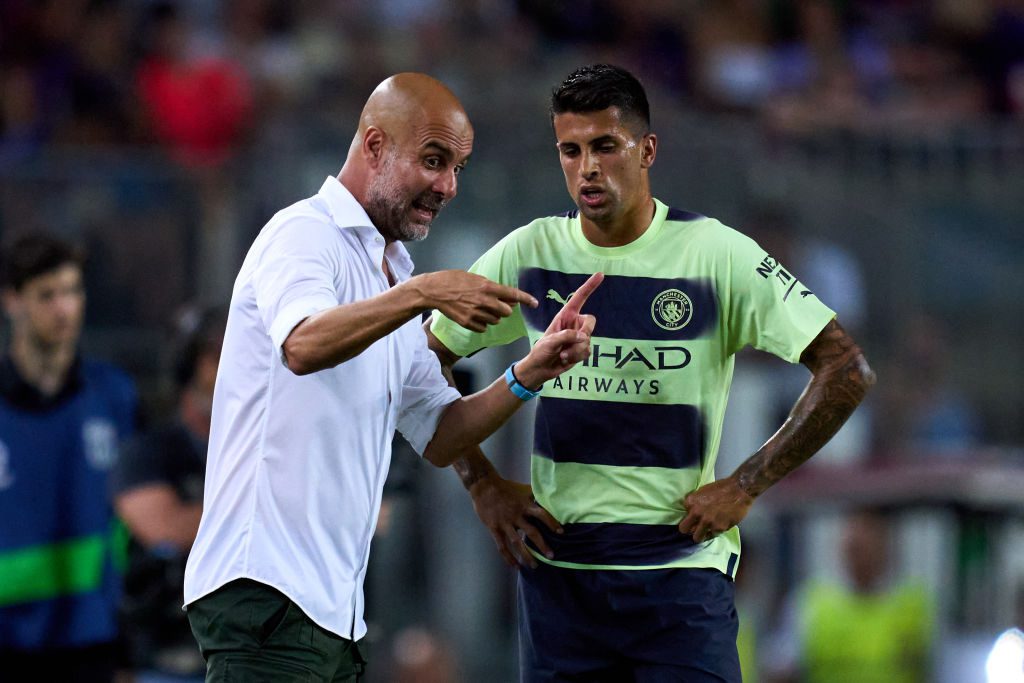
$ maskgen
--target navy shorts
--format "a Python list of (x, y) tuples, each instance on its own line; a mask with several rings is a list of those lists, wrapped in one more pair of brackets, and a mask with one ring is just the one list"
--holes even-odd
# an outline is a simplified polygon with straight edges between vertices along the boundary
[(539, 562), (538, 568), (520, 570), (518, 597), (521, 682), (526, 683), (574, 682), (585, 683), (742, 683), (736, 644), (738, 621), (734, 603), (734, 585), (731, 579), (715, 569), (592, 570), (565, 569)]

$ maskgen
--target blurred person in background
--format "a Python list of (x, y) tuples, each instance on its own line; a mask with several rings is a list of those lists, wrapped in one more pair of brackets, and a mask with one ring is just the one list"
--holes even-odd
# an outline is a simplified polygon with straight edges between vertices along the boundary
[[(861, 352), (828, 308), (786, 268), (749, 238), (705, 216), (669, 207), (651, 196), (649, 174), (657, 153), (646, 93), (636, 78), (620, 67), (602, 64), (578, 68), (553, 90), (550, 112), (559, 159), (576, 211), (536, 221), (509, 234), (476, 262), (470, 271), (534, 294), (543, 303), (537, 309), (519, 310), (483, 331), (466, 330), (438, 311), (428, 329), (428, 342), (448, 370), (463, 356), (527, 336), (534, 342), (563, 306), (571, 305), (590, 271), (608, 273), (590, 304), (600, 314), (592, 357), (545, 387), (537, 412), (530, 487), (502, 479), (477, 448), (457, 460), (456, 469), (507, 562), (519, 561), (520, 664), (523, 681), (740, 681), (733, 580), (741, 553), (737, 527), (757, 497), (810, 457), (836, 433), (875, 380)], [(735, 353), (748, 345), (806, 366), (813, 376), (782, 427), (729, 476), (715, 482), (715, 462)]]
[(892, 539), (889, 519), (883, 512), (866, 509), (853, 512), (845, 522), (840, 549), (845, 575), (840, 582), (813, 581), (799, 589), (785, 612), (781, 628), (772, 637), (772, 644), (763, 650), (763, 661), (769, 683), (925, 683), (929, 680), (934, 632), (932, 599), (922, 585), (895, 577), (890, 561)]
[(48, 235), (34, 233), (15, 240), (3, 250), (0, 266), (4, 312), (10, 324), (10, 343), (0, 363), (0, 520), (0, 638), (0, 676), (6, 681), (43, 681), (108, 682), (113, 679), (118, 657), (117, 605), (120, 595), (122, 539), (107, 492), (108, 474), (118, 455), (119, 442), (133, 432), (136, 416), (136, 391), (130, 378), (114, 366), (82, 357), (79, 346), (85, 308), (82, 254), (72, 245)]
[(356, 642), (365, 635), (363, 584), (396, 429), (432, 464), (442, 466), (492, 433), (535, 393), (531, 390), (589, 355), (589, 333), (596, 321), (579, 310), (602, 277), (596, 273), (528, 354), (488, 388), (464, 398), (448, 385), (420, 327), (421, 314), (436, 307), (461, 324), (480, 330), (511, 314), (516, 304), (537, 305), (535, 297), (459, 270), (412, 275), (413, 263), (402, 242), (425, 238), (436, 215), (456, 196), (459, 176), (473, 148), (473, 129), (459, 100), (444, 84), (422, 73), (400, 73), (383, 81), (368, 98), (340, 174), (326, 179), (318, 194), (279, 212), (256, 237), (235, 282), (214, 395), (202, 518), (185, 572), (185, 601), (191, 626), (208, 664), (207, 680), (361, 680), (365, 662)]
[(136, 77), (139, 98), (157, 139), (166, 146), (170, 155), (185, 167), (200, 170), (219, 167), (231, 158), (249, 124), (253, 110), (252, 87), (244, 68), (233, 60), (193, 54), (190, 50), (190, 28), (178, 4), (171, 2), (157, 2), (149, 10), (147, 30), (148, 52), (139, 65)]
[(904, 324), (891, 365), (893, 382), (879, 396), (884, 407), (879, 416), (884, 422), (878, 433), (895, 436), (883, 446), (891, 450), (894, 444), (899, 451), (898, 455), (932, 457), (966, 457), (983, 442), (981, 420), (975, 407), (951, 374), (956, 362), (945, 323), (933, 316), (919, 312)]
[(464, 680), (459, 668), (456, 656), (450, 644), (424, 627), (412, 626), (399, 631), (392, 640), (390, 650), (389, 672), (386, 680), (390, 683), (459, 683)]
[(174, 373), (178, 395), (176, 416), (172, 422), (134, 438), (127, 444), (112, 474), (111, 486), (117, 511), (132, 535), (122, 608), (126, 640), (130, 646), (138, 683), (153, 683), (166, 680), (204, 680), (206, 667), (181, 606), (186, 558), (196, 535), (202, 511), (202, 495), (215, 380), (227, 314), (218, 308), (188, 315), (182, 324), (188, 328), (178, 341)]
[(244, 138), (256, 125), (255, 115), (261, 102), (255, 99), (252, 82), (243, 65), (231, 57), (200, 54), (194, 49), (195, 33), (179, 3), (158, 2), (148, 9), (146, 33), (148, 52), (139, 64), (136, 75), (136, 88), (146, 122), (172, 159), (188, 172), (200, 200), (198, 299), (206, 301), (221, 301), (224, 293), (231, 285), (232, 268), (217, 265), (235, 264), (241, 251), (236, 226), (236, 204), (231, 163), (241, 147)]

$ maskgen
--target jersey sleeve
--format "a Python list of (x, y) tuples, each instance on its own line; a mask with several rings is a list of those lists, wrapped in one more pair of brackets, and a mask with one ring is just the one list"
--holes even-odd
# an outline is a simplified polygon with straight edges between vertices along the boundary
[(727, 316), (727, 335), (729, 350), (733, 354), (748, 345), (773, 354), (791, 363), (796, 363), (807, 346), (835, 316), (835, 312), (828, 307), (787, 268), (752, 240), (730, 229), (726, 229), (728, 248), (727, 288), (729, 293)]
[(257, 307), (265, 328), (280, 356), (284, 342), (296, 325), (309, 316), (339, 304), (334, 282), (341, 266), (330, 237), (330, 227), (309, 218), (295, 217), (277, 227), (262, 254), (253, 274), (253, 283)]
[[(454, 353), (460, 356), (467, 356), (484, 348), (508, 344), (528, 334), (519, 304), (513, 308), (512, 314), (500, 320), (497, 324), (488, 326), (483, 333), (473, 332), (459, 325), (438, 311), (433, 312), (431, 331), (438, 340)], [(513, 233), (500, 241), (487, 251), (471, 266), (470, 271), (506, 286), (518, 287), (519, 261), (516, 251)]]
[(403, 382), (402, 397), (397, 419), (397, 428), (416, 451), (421, 455), (432, 438), (442, 415), (447, 406), (460, 397), (458, 390), (449, 386), (442, 373), (439, 360), (427, 346), (425, 333), (417, 325), (417, 332), (420, 338), (410, 369)]

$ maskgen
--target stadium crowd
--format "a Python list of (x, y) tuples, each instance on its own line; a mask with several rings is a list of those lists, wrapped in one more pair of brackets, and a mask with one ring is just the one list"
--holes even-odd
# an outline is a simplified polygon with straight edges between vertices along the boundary
[(385, 73), (405, 63), (445, 77), (481, 99), (513, 95), (521, 82), (554, 51), (583, 47), (630, 68), (689, 107), (752, 114), (780, 132), (799, 133), (819, 128), (870, 129), (887, 126), (942, 127), (991, 116), (1024, 117), (1024, 8), (1014, 0), (986, 0), (972, 3), (899, 1), (745, 0), (628, 3), (623, 0), (591, 0), (571, 3), (524, 0), (391, 0), (372, 2), (254, 0), (155, 2), (124, 0), (11, 0), (0, 7), (0, 81), (4, 95), (0, 123), (0, 158), (9, 163), (52, 145), (126, 145), (161, 142), (180, 163), (195, 167), (215, 166), (245, 145), (264, 144), (313, 110), (325, 115), (352, 107), (374, 79), (366, 63)]

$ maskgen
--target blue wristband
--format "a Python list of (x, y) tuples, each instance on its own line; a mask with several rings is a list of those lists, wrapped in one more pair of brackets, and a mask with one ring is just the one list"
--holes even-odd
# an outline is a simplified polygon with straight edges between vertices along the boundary
[(512, 393), (523, 401), (528, 401), (535, 398), (540, 395), (543, 388), (543, 384), (535, 391), (529, 389), (520, 383), (514, 373), (513, 369), (516, 363), (512, 363), (507, 369), (504, 376), (507, 384)]

